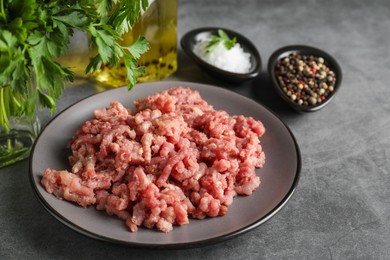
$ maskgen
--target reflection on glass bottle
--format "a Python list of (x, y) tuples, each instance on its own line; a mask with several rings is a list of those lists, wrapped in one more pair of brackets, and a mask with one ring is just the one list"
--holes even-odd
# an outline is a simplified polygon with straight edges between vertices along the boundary
[[(135, 41), (140, 35), (144, 35), (150, 44), (150, 48), (148, 52), (141, 56), (139, 63), (140, 66), (145, 66), (146, 72), (144, 75), (138, 78), (138, 82), (154, 81), (164, 79), (176, 71), (177, 67), (177, 0), (149, 0), (149, 6), (145, 12), (140, 17), (138, 21), (129, 33), (124, 34), (122, 44), (129, 45)], [(127, 84), (126, 79), (126, 72), (123, 61), (113, 68), (103, 67), (92, 75), (93, 79), (110, 87), (118, 87)]]

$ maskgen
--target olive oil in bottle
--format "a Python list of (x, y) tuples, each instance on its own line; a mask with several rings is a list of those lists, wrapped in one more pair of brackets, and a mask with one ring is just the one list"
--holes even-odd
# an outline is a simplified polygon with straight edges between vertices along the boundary
[(89, 62), (90, 57), (89, 50), (88, 41), (88, 37), (87, 33), (75, 30), (73, 35), (70, 39), (68, 52), (56, 59), (61, 65), (68, 68), (73, 72), (75, 76), (80, 78), (84, 77), (84, 72)]
[[(127, 46), (134, 42), (141, 35), (145, 36), (150, 45), (150, 49), (139, 59), (138, 65), (145, 66), (146, 73), (138, 78), (138, 82), (157, 81), (167, 77), (176, 71), (177, 67), (177, 0), (149, 0), (149, 6), (146, 11), (141, 14), (137, 22), (129, 32), (123, 35), (123, 44)], [(119, 87), (127, 84), (125, 64), (121, 60), (117, 65), (111, 68), (102, 66), (101, 69), (92, 74), (93, 79), (101, 83), (105, 86), (112, 87)]]

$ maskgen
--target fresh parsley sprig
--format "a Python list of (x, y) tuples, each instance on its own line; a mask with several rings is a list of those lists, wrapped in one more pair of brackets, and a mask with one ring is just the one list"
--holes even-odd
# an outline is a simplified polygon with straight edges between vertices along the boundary
[(206, 47), (207, 52), (212, 52), (222, 41), (224, 44), (224, 45), (228, 51), (229, 50), (232, 49), (235, 45), (237, 41), (236, 37), (233, 37), (231, 40), (229, 37), (226, 33), (226, 32), (221, 29), (218, 29), (218, 35), (210, 35)]
[[(101, 65), (115, 66), (121, 58), (125, 61), (129, 90), (134, 86), (139, 75), (145, 72), (143, 68), (137, 66), (137, 59), (149, 49), (149, 44), (144, 37), (140, 37), (131, 46), (123, 46), (118, 43), (123, 33), (127, 32), (135, 23), (141, 11), (146, 9), (148, 5), (148, 0), (128, 0), (124, 1), (116, 0), (0, 0), (0, 127), (10, 128), (10, 118), (24, 115), (32, 117), (37, 99), (41, 107), (48, 107), (53, 114), (56, 108), (56, 102), (62, 94), (64, 87), (64, 81), (73, 80), (73, 72), (56, 62), (56, 58), (67, 52), (70, 38), (75, 30), (89, 32), (92, 46), (96, 46), (97, 54), (91, 60), (84, 73), (100, 69)], [(36, 83), (33, 89), (27, 87), (32, 76)]]

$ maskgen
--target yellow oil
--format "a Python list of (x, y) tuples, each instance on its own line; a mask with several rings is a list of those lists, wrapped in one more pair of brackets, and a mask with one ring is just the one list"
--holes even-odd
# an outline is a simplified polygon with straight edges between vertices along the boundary
[[(145, 67), (146, 73), (138, 78), (138, 82), (156, 81), (166, 78), (177, 70), (177, 0), (157, 0), (153, 1), (149, 0), (149, 8), (142, 14), (137, 22), (130, 32), (123, 35), (123, 44), (127, 46), (134, 42), (140, 35), (144, 35), (150, 44), (150, 48), (139, 60), (138, 65)], [(120, 61), (119, 64), (111, 68), (103, 66), (101, 69), (92, 74), (92, 78), (96, 81), (101, 83), (105, 86), (110, 87), (119, 87), (127, 84), (125, 66), (123, 61)]]
[(90, 56), (89, 52), (88, 39), (88, 34), (85, 32), (81, 32), (76, 30), (73, 35), (70, 39), (68, 52), (63, 55), (55, 60), (65, 67), (69, 68), (73, 72), (76, 77), (84, 77), (84, 72), (89, 62)]

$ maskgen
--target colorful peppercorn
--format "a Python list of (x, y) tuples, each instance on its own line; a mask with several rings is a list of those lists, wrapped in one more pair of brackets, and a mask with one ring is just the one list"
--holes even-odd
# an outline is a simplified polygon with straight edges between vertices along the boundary
[(336, 80), (336, 76), (334, 72), (327, 67), (326, 62), (323, 57), (316, 57), (312, 55), (303, 55), (292, 53), (290, 55), (277, 61), (275, 68), (275, 75), (283, 92), (287, 95), (289, 99), (299, 105), (310, 106), (314, 106), (324, 102), (329, 95), (334, 91)]

